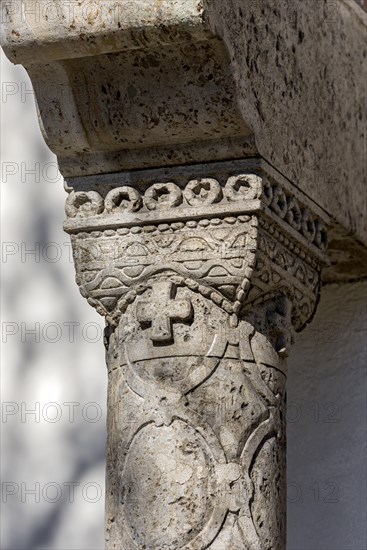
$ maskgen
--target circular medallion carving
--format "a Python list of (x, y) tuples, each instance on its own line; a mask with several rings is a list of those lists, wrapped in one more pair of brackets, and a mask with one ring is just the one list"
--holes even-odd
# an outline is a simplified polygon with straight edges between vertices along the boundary
[(184, 192), (186, 200), (190, 205), (194, 206), (207, 205), (215, 203), (221, 200), (223, 195), (222, 190), (218, 181), (214, 179), (210, 178), (203, 178), (190, 181), (186, 187)]
[(262, 178), (254, 174), (241, 174), (243, 175), (234, 176), (229, 178), (225, 187), (225, 195), (229, 201), (248, 200), (254, 199), (258, 197), (261, 192)]
[(287, 214), (288, 208), (287, 198), (284, 192), (280, 187), (276, 187), (273, 191), (273, 199), (271, 205), (271, 206), (273, 210), (280, 218), (284, 218)]
[(80, 217), (87, 217), (97, 215), (102, 213), (104, 209), (104, 202), (102, 197), (98, 193), (93, 191), (87, 192), (76, 192), (72, 191), (68, 196), (66, 203), (66, 208), (65, 208), (67, 216), (71, 218)]
[(147, 189), (145, 195), (144, 200), (146, 207), (150, 210), (160, 210), (167, 209), (173, 207), (179, 206), (182, 202), (182, 193), (180, 189), (176, 184), (172, 183), (156, 183)]
[(316, 233), (316, 228), (315, 223), (313, 217), (311, 213), (308, 209), (305, 209), (303, 213), (301, 229), (302, 233), (305, 237), (307, 239), (311, 242), (315, 239)]
[(286, 221), (297, 231), (299, 231), (301, 227), (302, 221), (302, 214), (297, 201), (292, 198), (290, 198), (288, 202), (288, 208), (286, 216)]
[(153, 424), (146, 425), (135, 435), (128, 450), (120, 484), (120, 498), (123, 505), (122, 532), (123, 542), (126, 548), (145, 548), (151, 550), (201, 548), (204, 542), (208, 543), (215, 537), (227, 510), (216, 508), (216, 501), (209, 496), (217, 493), (217, 484), (215, 470), (215, 461), (203, 436), (188, 423), (177, 418), (170, 426), (157, 427)]
[(128, 186), (124, 186), (119, 188), (114, 189), (107, 194), (105, 201), (105, 207), (107, 212), (112, 213), (125, 212), (123, 211), (133, 212), (139, 210), (142, 204), (142, 200), (139, 193), (133, 188)]

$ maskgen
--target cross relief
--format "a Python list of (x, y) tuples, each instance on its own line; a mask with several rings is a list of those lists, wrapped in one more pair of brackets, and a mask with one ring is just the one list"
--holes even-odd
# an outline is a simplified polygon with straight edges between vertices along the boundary
[(192, 302), (188, 299), (176, 300), (176, 288), (174, 284), (169, 282), (155, 282), (152, 286), (152, 299), (149, 301), (140, 301), (137, 305), (137, 319), (142, 324), (150, 324), (151, 328), (150, 337), (153, 342), (160, 343), (167, 343), (173, 341), (173, 330), (172, 326), (174, 322), (185, 321), (189, 321), (193, 313)]

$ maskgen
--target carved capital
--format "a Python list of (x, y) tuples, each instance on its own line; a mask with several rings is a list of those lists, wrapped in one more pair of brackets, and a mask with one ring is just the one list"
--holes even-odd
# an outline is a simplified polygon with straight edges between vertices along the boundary
[[(78, 282), (82, 293), (112, 325), (116, 325), (129, 304), (139, 302), (139, 297), (152, 290), (163, 277), (172, 292), (178, 286), (200, 295), (217, 305), (230, 317), (233, 326), (238, 325), (238, 319), (278, 295), (286, 297), (290, 303), (290, 321), (295, 330), (300, 330), (312, 316), (318, 296), (321, 266), (326, 262), (327, 230), (327, 215), (260, 159), (226, 163), (188, 166), (165, 170), (152, 170), (74, 179), (68, 181), (67, 220), (65, 228), (72, 238)], [(174, 321), (175, 303), (165, 295), (153, 302), (150, 315), (171, 306)]]

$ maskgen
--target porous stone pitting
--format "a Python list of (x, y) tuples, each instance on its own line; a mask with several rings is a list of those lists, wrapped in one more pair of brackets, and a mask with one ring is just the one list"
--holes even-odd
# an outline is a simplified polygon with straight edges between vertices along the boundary
[(363, 97), (351, 83), (363, 82), (365, 14), (349, 0), (320, 2), (312, 11), (305, 2), (248, 1), (245, 10), (240, 0), (136, 1), (130, 2), (102, 0), (85, 14), (86, 1), (78, 2), (72, 17), (65, 12), (68, 2), (53, 0), (60, 25), (48, 17), (27, 18), (32, 0), (5, 5), (4, 48), (12, 60), (25, 65), (35, 85), (43, 133), (67, 180), (66, 231), (71, 235), (78, 285), (83, 296), (106, 320), (105, 343), (109, 376), (106, 514), (107, 550), (285, 550), (285, 409), (286, 359), (295, 334), (311, 320), (318, 301), (322, 267), (327, 264), (328, 224), (331, 228), (330, 258), (326, 281), (366, 275), (361, 243), (365, 238), (362, 143), (364, 134)]
[(92, 5), (86, 0), (77, 2), (14, 0), (3, 5), (3, 49), (11, 60), (25, 66), (33, 82), (46, 142), (57, 155), (64, 177), (83, 176), (157, 167), (229, 160), (260, 156), (275, 167), (332, 217), (330, 248), (333, 254), (331, 265), (325, 273), (325, 281), (343, 281), (366, 277), (366, 208), (364, 143), (365, 137), (366, 48), (365, 44), (366, 14), (354, 0), (328, 0), (317, 2), (311, 9), (307, 2), (248, 0), (245, 10), (240, 0), (188, 0), (182, 3), (172, 0), (146, 1), (102, 0)]

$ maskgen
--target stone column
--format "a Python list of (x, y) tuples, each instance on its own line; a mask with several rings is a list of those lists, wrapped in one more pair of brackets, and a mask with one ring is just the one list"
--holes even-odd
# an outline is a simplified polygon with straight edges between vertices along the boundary
[(325, 260), (326, 234), (324, 213), (260, 158), (69, 179), (66, 230), (71, 236), (80, 293), (106, 318), (106, 344), (109, 378), (106, 513), (107, 550), (177, 550), (284, 550), (286, 525), (285, 408), (286, 360), (295, 331), (301, 330), (312, 316), (318, 299), (321, 267)]

